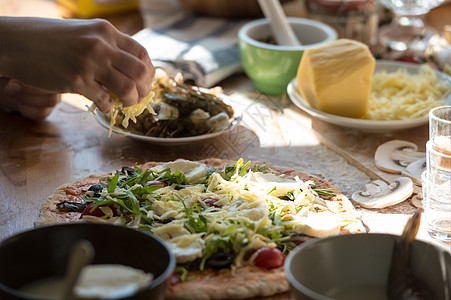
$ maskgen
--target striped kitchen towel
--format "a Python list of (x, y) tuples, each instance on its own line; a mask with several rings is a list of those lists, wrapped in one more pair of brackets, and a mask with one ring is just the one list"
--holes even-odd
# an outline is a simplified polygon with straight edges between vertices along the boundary
[(192, 80), (198, 85), (204, 87), (211, 87), (236, 72), (241, 70), (237, 41), (237, 34), (239, 29), (247, 20), (242, 20), (215, 18), (200, 16), (186, 11), (174, 0), (141, 0), (140, 7), (144, 22), (145, 28), (132, 36), (147, 49), (154, 66), (164, 68), (172, 77), (179, 71), (185, 80)]

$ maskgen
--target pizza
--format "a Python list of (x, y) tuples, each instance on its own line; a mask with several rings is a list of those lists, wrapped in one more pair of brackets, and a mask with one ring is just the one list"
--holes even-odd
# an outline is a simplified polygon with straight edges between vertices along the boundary
[(122, 169), (108, 174), (93, 175), (58, 188), (42, 206), (36, 226), (67, 222), (99, 222), (126, 226), (150, 232), (164, 240), (176, 258), (177, 264), (167, 293), (168, 299), (233, 299), (267, 296), (288, 291), (289, 285), (283, 270), (284, 259), (291, 250), (307, 239), (345, 233), (366, 232), (359, 215), (348, 198), (335, 187), (326, 181), (292, 169), (283, 168), (263, 162), (246, 162), (241, 159), (236, 162), (219, 159), (207, 159), (199, 161), (179, 160), (168, 162), (151, 162)]

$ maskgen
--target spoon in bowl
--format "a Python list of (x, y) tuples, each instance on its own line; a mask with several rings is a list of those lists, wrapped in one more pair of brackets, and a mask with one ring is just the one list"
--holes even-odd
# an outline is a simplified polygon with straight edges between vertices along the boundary
[(91, 262), (94, 256), (94, 250), (93, 246), (89, 241), (85, 240), (79, 240), (72, 249), (70, 255), (64, 283), (62, 299), (65, 300), (70, 300), (74, 298), (74, 294), (73, 289), (77, 281), (83, 267)]
[(287, 20), (279, 0), (258, 0), (260, 6), (265, 16), (269, 21), (272, 32), (274, 36), (275, 41), (280, 45), (289, 46), (298, 46), (302, 45), (296, 36), (293, 30), (287, 21)]

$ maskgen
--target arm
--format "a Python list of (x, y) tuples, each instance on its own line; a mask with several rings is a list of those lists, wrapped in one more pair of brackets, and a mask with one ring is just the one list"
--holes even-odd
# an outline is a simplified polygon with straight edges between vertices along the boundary
[(109, 111), (110, 101), (109, 90), (119, 96), (125, 106), (133, 105), (146, 96), (150, 91), (155, 70), (145, 49), (137, 42), (130, 37), (120, 32), (107, 21), (98, 19), (86, 20), (32, 18), (18, 17), (0, 17), (0, 39), (2, 43), (0, 50), (0, 75), (19, 80), (27, 85), (56, 93), (79, 93), (94, 101), (100, 110), (104, 112)]

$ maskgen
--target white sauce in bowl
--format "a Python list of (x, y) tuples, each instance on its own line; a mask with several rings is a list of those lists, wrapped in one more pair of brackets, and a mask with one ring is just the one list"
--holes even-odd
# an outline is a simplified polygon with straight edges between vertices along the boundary
[[(82, 299), (86, 298), (93, 299), (116, 299), (130, 296), (143, 289), (149, 285), (153, 279), (153, 275), (145, 272), (141, 270), (126, 266), (117, 264), (106, 264), (102, 265), (87, 265), (82, 270), (79, 278), (74, 288), (74, 293), (78, 299)], [(27, 284), (20, 288), (19, 291), (29, 294), (30, 298), (37, 297), (43, 297), (47, 299), (56, 300), (62, 299), (63, 294), (64, 278), (58, 277), (50, 277)]]

